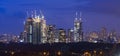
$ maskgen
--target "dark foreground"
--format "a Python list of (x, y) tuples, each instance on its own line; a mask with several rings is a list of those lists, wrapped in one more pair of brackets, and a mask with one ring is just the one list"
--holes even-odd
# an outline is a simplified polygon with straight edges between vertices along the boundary
[(35, 45), (31, 44), (19, 43), (10, 43), (8, 44), (0, 43), (0, 56), (119, 56), (120, 54), (120, 44), (113, 44), (105, 43), (107, 44), (103, 43), (91, 43), (85, 42), (81, 42), (79, 43), (61, 43), (45, 44)]

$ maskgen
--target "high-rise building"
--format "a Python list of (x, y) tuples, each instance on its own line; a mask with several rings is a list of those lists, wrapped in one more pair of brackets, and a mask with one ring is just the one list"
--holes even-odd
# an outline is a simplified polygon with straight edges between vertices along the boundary
[(118, 41), (117, 38), (116, 32), (117, 31), (113, 30), (109, 33), (108, 40), (108, 42), (112, 43), (116, 43)]
[(59, 29), (59, 42), (66, 42), (66, 31), (63, 29)]
[(108, 33), (107, 35), (107, 29), (104, 27), (102, 27), (100, 32), (99, 35), (99, 39), (105, 42), (107, 41), (107, 37)]
[(46, 24), (46, 20), (44, 18), (43, 14), (40, 12), (41, 15), (37, 15), (35, 11), (35, 14), (31, 16), (31, 17), (26, 20), (25, 25), (25, 30), (24, 30), (26, 33), (27, 37), (24, 38), (24, 41), (28, 43), (38, 44), (43, 43), (45, 43), (47, 41), (46, 34), (46, 29), (47, 31)]
[(70, 29), (68, 29), (68, 32), (66, 42), (73, 42), (74, 40), (74, 36), (73, 33), (74, 35), (74, 30)]
[(56, 30), (55, 25), (48, 25), (47, 30), (47, 39), (48, 43), (54, 43), (56, 38)]
[(74, 42), (84, 41), (83, 40), (83, 34), (82, 27), (82, 23), (81, 18), (82, 20), (81, 16), (81, 12), (80, 14), (80, 18), (78, 18), (78, 14), (76, 12), (76, 17), (74, 21)]
[(20, 33), (19, 42), (25, 42), (26, 39), (24, 38), (27, 38), (26, 32), (25, 31)]

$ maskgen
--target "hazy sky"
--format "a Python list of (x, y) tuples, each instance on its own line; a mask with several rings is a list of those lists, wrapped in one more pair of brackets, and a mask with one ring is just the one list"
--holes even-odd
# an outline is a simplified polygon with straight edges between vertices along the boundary
[(24, 26), (23, 23), (26, 19), (27, 18), (26, 13), (26, 11), (39, 10), (41, 9), (44, 15), (46, 20), (47, 20), (47, 24), (53, 24), (57, 25), (57, 28), (63, 28), (67, 29), (69, 28), (73, 28), (73, 24), (75, 16), (75, 12), (78, 11), (78, 12), (82, 11), (83, 28), (84, 31), (99, 31), (101, 27), (105, 27), (109, 29), (108, 30), (116, 29), (117, 32), (120, 32), (120, 4), (120, 0), (0, 0), (0, 34), (5, 33), (9, 33), (18, 34), (23, 31)]

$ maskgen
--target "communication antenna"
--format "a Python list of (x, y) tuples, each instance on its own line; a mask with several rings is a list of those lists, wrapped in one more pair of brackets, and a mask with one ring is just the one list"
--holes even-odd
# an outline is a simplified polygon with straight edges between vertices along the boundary
[(78, 13), (76, 12), (75, 20), (77, 20)]
[(28, 12), (27, 10), (26, 12), (26, 16), (29, 17)]
[(82, 12), (80, 10), (80, 20), (82, 20)]

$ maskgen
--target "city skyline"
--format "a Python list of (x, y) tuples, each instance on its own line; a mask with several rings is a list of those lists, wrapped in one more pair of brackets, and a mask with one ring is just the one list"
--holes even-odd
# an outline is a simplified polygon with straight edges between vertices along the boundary
[[(24, 29), (21, 33), (20, 31), (20, 35), (18, 36), (13, 35), (5, 34), (0, 35), (0, 39), (1, 39), (0, 41), (3, 42), (8, 43), (12, 41), (13, 42), (19, 42), (30, 43), (34, 44), (49, 43), (53, 43), (62, 42), (66, 43), (75, 42), (85, 42), (83, 41), (97, 43), (97, 42), (110, 43), (119, 43), (120, 41), (120, 37), (119, 39), (120, 35), (118, 34), (117, 34), (115, 30), (113, 30), (110, 32), (107, 31), (107, 28), (103, 27), (102, 27), (100, 31), (95, 31), (87, 32), (87, 33), (83, 31), (83, 26), (82, 15), (81, 11), (80, 13), (76, 12), (76, 15), (73, 22), (74, 22), (74, 27), (67, 29), (67, 30), (63, 28), (57, 28), (56, 25), (46, 24), (47, 21), (46, 21), (44, 16), (42, 12), (43, 11), (39, 11), (35, 10), (30, 13), (26, 13), (28, 14), (29, 14), (29, 15), (23, 25), (24, 25)], [(8, 39), (11, 38), (11, 40)]]
[[(45, 18), (47, 22), (47, 24), (55, 24), (57, 28), (64, 28), (66, 29), (75, 27), (73, 25), (76, 11), (80, 12), (81, 10), (82, 12), (83, 29), (86, 33), (86, 31), (90, 32), (88, 31), (98, 31), (102, 28), (100, 27), (106, 27), (108, 30), (109, 31), (113, 29), (115, 29), (118, 33), (120, 32), (119, 27), (120, 29), (119, 17), (120, 19), (119, 15), (120, 13), (119, 8), (120, 10), (119, 5), (119, 1), (109, 0), (103, 1), (105, 0), (97, 0), (99, 1), (91, 0), (92, 1), (84, 0), (85, 1), (81, 0), (82, 1), (76, 0), (71, 0), (67, 1), (69, 0), (63, 1), (65, 0), (57, 1), (54, 0), (50, 1), (32, 1), (28, 0), (24, 1), (25, 0), (18, 1), (12, 0), (15, 2), (9, 1), (5, 1), (1, 0), (0, 3), (0, 28), (1, 26), (0, 30), (0, 34), (6, 33), (10, 33), (19, 35), (19, 33), (23, 31), (24, 25), (23, 27), (23, 23), (26, 19), (27, 15), (26, 16), (26, 11), (38, 10), (40, 9), (42, 10), (44, 15), (45, 15)], [(104, 5), (99, 5), (102, 3)], [(55, 4), (57, 5), (54, 5)]]
[(120, 0), (0, 0), (0, 56), (120, 56), (120, 8)]

